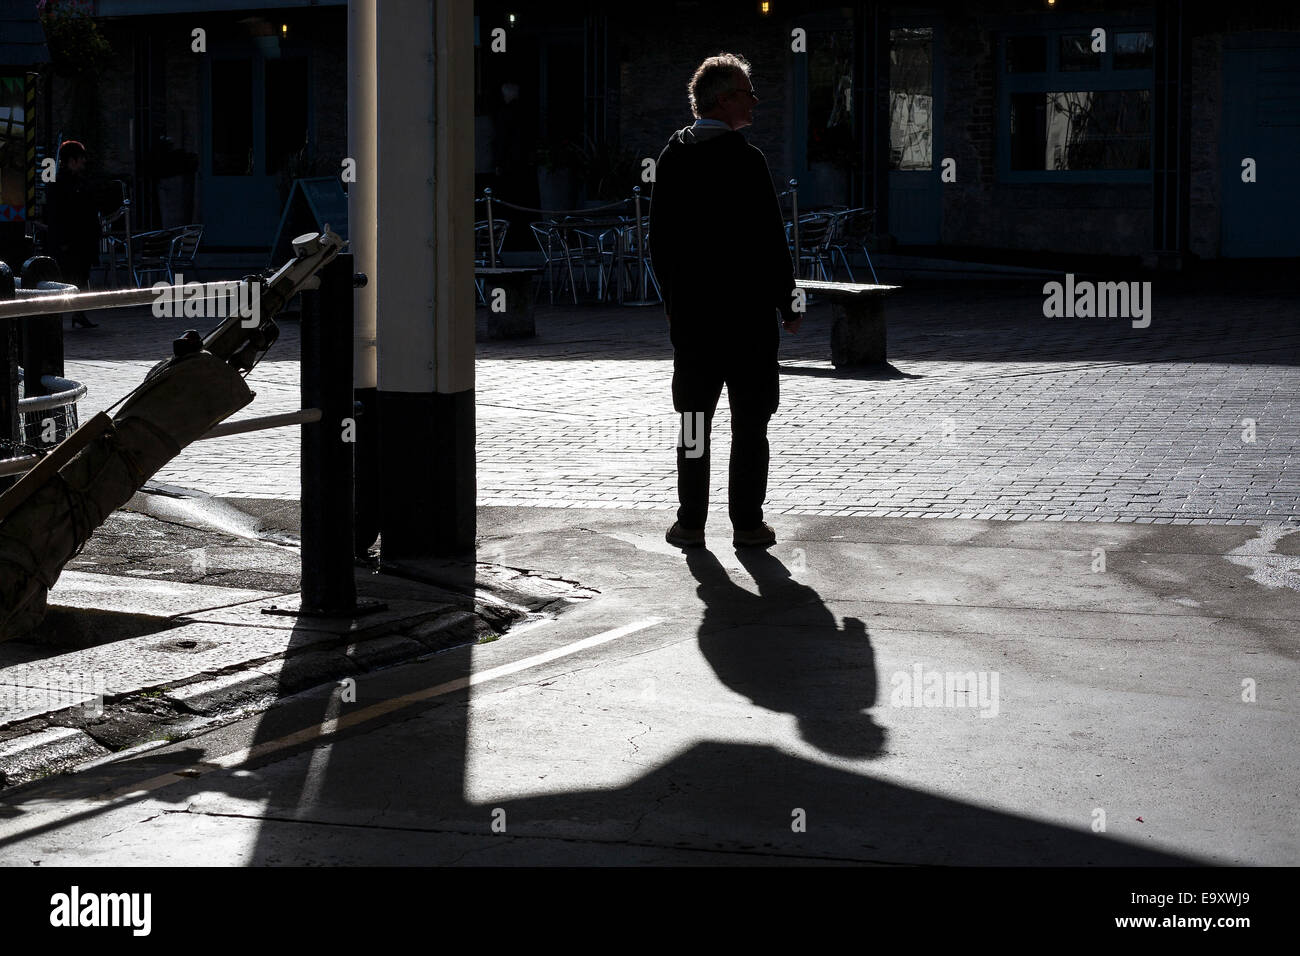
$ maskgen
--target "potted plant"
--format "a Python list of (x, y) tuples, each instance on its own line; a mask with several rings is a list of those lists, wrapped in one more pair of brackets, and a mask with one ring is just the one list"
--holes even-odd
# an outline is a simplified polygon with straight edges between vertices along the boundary
[(114, 55), (111, 45), (103, 35), (92, 15), (91, 0), (38, 0), (37, 12), (43, 27), (55, 72), (64, 77), (88, 77), (102, 72), (113, 63)]

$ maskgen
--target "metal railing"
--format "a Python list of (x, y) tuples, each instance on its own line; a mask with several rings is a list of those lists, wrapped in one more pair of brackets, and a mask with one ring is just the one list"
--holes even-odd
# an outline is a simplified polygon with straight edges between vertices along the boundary
[[(47, 282), (52, 260), (39, 257), (24, 264), (24, 290), (13, 280), (9, 267), (0, 261), (0, 427), (0, 437), (18, 445), (17, 414), (74, 403), (87, 393), (85, 386), (56, 375), (40, 375), (39, 382), (53, 393), (19, 399), (15, 336), (16, 320), (25, 320), (25, 338), (66, 311), (101, 311), (156, 303), (164, 293), (187, 302), (228, 298), (232, 291), (256, 282), (263, 324), (242, 337), (233, 335), (230, 317), (204, 338), (189, 332), (175, 343), (176, 355), (204, 348), (228, 358), (228, 362), (246, 375), (275, 337), (255, 348), (260, 333), (287, 302), (301, 291), (304, 306), (301, 340), (301, 410), (216, 425), (196, 440), (206, 440), (297, 424), (301, 426), (302, 592), (300, 613), (315, 616), (351, 616), (383, 607), (374, 601), (357, 603), (354, 573), (354, 525), (335, 516), (354, 512), (354, 444), (338, 440), (340, 423), (357, 415), (351, 378), (353, 298), (350, 291), (367, 280), (352, 273), (352, 256), (338, 252), (343, 242), (327, 230), (323, 237), (313, 233), (294, 239), (295, 257), (268, 277), (251, 277), (236, 281), (155, 285), (151, 288), (80, 292), (68, 284)], [(32, 471), (58, 446), (0, 460), (0, 477)], [(62, 323), (53, 320), (58, 353), (48, 358), (62, 369)], [(150, 383), (146, 380), (107, 411), (114, 409)]]

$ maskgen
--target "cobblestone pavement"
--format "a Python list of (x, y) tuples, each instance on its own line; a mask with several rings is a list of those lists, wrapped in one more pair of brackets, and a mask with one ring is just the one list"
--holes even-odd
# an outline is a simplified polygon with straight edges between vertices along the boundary
[[(1163, 292), (1157, 281), (1150, 328), (1136, 329), (1125, 319), (1044, 319), (1041, 290), (905, 289), (888, 303), (891, 373), (839, 372), (829, 365), (830, 309), (814, 304), (799, 335), (783, 337), (782, 407), (772, 422), (768, 514), (932, 516), (1081, 521), (1257, 523), (1300, 516), (1300, 308), (1293, 295)], [(530, 505), (671, 510), (676, 507), (674, 457), (677, 427), (669, 396), (671, 357), (661, 308), (542, 307), (536, 340), (480, 344), (477, 371), (478, 499), (481, 505)], [(283, 498), (298, 496), (296, 427), (202, 443), (184, 452), (157, 480), (220, 495)], [(145, 311), (105, 315), (100, 329), (66, 332), (67, 375), (90, 385), (82, 419), (129, 391), (186, 326), (185, 320), (155, 319)], [(237, 418), (297, 408), (297, 323), (286, 321), (280, 343), (250, 377), (258, 399)], [(729, 421), (725, 399), (715, 420), (714, 511), (724, 524)]]

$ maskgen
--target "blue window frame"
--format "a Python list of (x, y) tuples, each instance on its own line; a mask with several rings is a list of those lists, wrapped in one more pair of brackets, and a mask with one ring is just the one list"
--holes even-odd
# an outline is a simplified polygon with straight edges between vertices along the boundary
[[(1011, 183), (1151, 183), (1154, 115), (1154, 31), (1148, 23), (1052, 20), (1038, 29), (1009, 30), (999, 35), (997, 56), (998, 92), (996, 166), (999, 181)], [(1093, 52), (1093, 29), (1105, 29), (1105, 52)]]

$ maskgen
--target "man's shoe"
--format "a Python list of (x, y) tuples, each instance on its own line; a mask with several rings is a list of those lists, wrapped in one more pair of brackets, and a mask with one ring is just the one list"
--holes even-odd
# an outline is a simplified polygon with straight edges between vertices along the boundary
[(679, 522), (675, 522), (666, 534), (666, 541), (670, 544), (680, 548), (697, 547), (704, 546), (705, 541), (704, 529), (692, 530), (682, 529)]
[(776, 543), (776, 537), (774, 529), (766, 523), (762, 523), (756, 528), (745, 531), (735, 530), (733, 538), (733, 547), (768, 547)]

